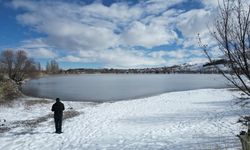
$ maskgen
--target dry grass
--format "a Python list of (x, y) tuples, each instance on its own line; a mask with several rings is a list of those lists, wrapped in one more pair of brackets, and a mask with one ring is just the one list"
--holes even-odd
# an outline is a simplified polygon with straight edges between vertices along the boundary
[(53, 102), (45, 99), (40, 99), (38, 100), (25, 100), (25, 106), (29, 106), (27, 107), (39, 104), (48, 104)]
[(4, 106), (11, 107), (13, 105), (13, 101), (10, 101), (0, 100), (0, 106)]

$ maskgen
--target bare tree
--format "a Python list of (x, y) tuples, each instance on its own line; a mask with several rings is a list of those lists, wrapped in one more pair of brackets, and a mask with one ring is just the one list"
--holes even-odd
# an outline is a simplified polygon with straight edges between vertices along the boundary
[[(223, 57), (227, 60), (225, 66), (230, 70), (231, 74), (227, 74), (227, 72), (216, 65), (215, 66), (224, 76), (230, 82), (236, 87), (245, 93), (250, 96), (250, 86), (246, 83), (250, 81), (250, 67), (249, 69), (250, 61), (250, 7), (249, 2), (244, 2), (241, 0), (223, 0), (223, 2), (219, 4), (218, 10), (219, 12), (216, 20), (214, 25), (214, 29), (210, 30), (210, 33), (217, 43), (218, 49), (221, 53)], [(201, 39), (199, 38), (200, 45), (203, 47), (205, 53), (211, 62), (215, 61), (211, 56), (208, 46), (201, 43)]]
[(5, 72), (8, 74), (9, 78), (13, 80), (18, 83), (19, 82), (25, 79), (25, 77), (28, 77), (34, 74), (38, 69), (37, 63), (32, 59), (27, 57), (27, 53), (24, 51), (20, 50), (14, 53), (13, 50), (6, 50), (1, 53), (1, 55), (0, 60), (4, 67)]
[(4, 51), (1, 53), (1, 61), (3, 65), (3, 66), (4, 69), (2, 70), (6, 70), (8, 74), (9, 78), (12, 74), (13, 70), (14, 54), (12, 50), (9, 49)]
[(46, 68), (46, 72), (49, 73), (55, 74), (60, 72), (58, 71), (60, 71), (58, 62), (54, 59), (49, 62), (47, 62)]
[(42, 70), (40, 62), (37, 62), (37, 68), (40, 73)]

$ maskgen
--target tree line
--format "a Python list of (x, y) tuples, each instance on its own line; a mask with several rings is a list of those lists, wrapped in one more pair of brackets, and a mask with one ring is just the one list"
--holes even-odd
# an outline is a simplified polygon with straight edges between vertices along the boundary
[(7, 49), (7, 50), (2, 51), (0, 55), (0, 72), (3, 77), (4, 73), (6, 75), (11, 79), (17, 83), (19, 83), (25, 79), (26, 78), (30, 78), (35, 77), (42, 73), (54, 74), (60, 72), (59, 65), (56, 60), (52, 60), (48, 62), (47, 61), (46, 70), (43, 70), (41, 66), (40, 62), (35, 61), (33, 58), (29, 58), (27, 52), (26, 52), (23, 50), (19, 50), (15, 51), (11, 49)]

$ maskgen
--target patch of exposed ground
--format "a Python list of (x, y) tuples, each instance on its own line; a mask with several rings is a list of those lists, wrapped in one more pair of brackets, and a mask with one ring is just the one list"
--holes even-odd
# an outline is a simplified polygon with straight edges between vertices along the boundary
[[(31, 130), (35, 128), (41, 123), (45, 122), (52, 118), (53, 118), (53, 114), (51, 113), (52, 114), (48, 114), (44, 116), (36, 118), (37, 119), (26, 120), (11, 122), (7, 123), (3, 122), (0, 127), (0, 133), (4, 133), (13, 129), (16, 128), (20, 127), (27, 128), (31, 129)], [(68, 110), (70, 111), (65, 111), (64, 114), (63, 118), (64, 120), (72, 118), (77, 116), (81, 114), (78, 111), (74, 110)]]

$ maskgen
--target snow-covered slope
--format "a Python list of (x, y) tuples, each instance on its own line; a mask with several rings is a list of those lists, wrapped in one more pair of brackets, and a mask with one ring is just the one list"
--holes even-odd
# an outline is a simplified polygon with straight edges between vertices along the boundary
[[(53, 150), (64, 149), (62, 150), (81, 149), (106, 149), (110, 150), (131, 149), (175, 149), (179, 150), (196, 149), (214, 149), (218, 148), (223, 149), (235, 149), (240, 147), (239, 141), (235, 135), (240, 131), (242, 127), (236, 123), (240, 115), (249, 113), (233, 103), (233, 100), (240, 96), (239, 92), (234, 92), (224, 89), (205, 89), (201, 90), (168, 93), (152, 97), (127, 101), (121, 101), (113, 103), (92, 104), (76, 102), (64, 102), (68, 112), (72, 110), (80, 112), (80, 115), (64, 121), (63, 128), (63, 134), (54, 134), (54, 128), (53, 119), (49, 118), (34, 127), (20, 126), (0, 134), (0, 149), (6, 150), (10, 149), (21, 150), (25, 149), (40, 150), (46, 149)], [(6, 119), (9, 126), (15, 121), (27, 119), (33, 119), (50, 114), (50, 108), (52, 103), (27, 106), (20, 102), (13, 107), (0, 107), (0, 119)]]
[(217, 67), (219, 67), (217, 68), (213, 65), (204, 65), (207, 63), (184, 63), (184, 64), (172, 66), (173, 67), (169, 67), (167, 68), (171, 68), (170, 71), (171, 72), (175, 72), (179, 73), (177, 72), (184, 73), (219, 73), (218, 69), (218, 68), (220, 69), (224, 71), (228, 71), (228, 67), (227, 69), (223, 64), (218, 64)]

